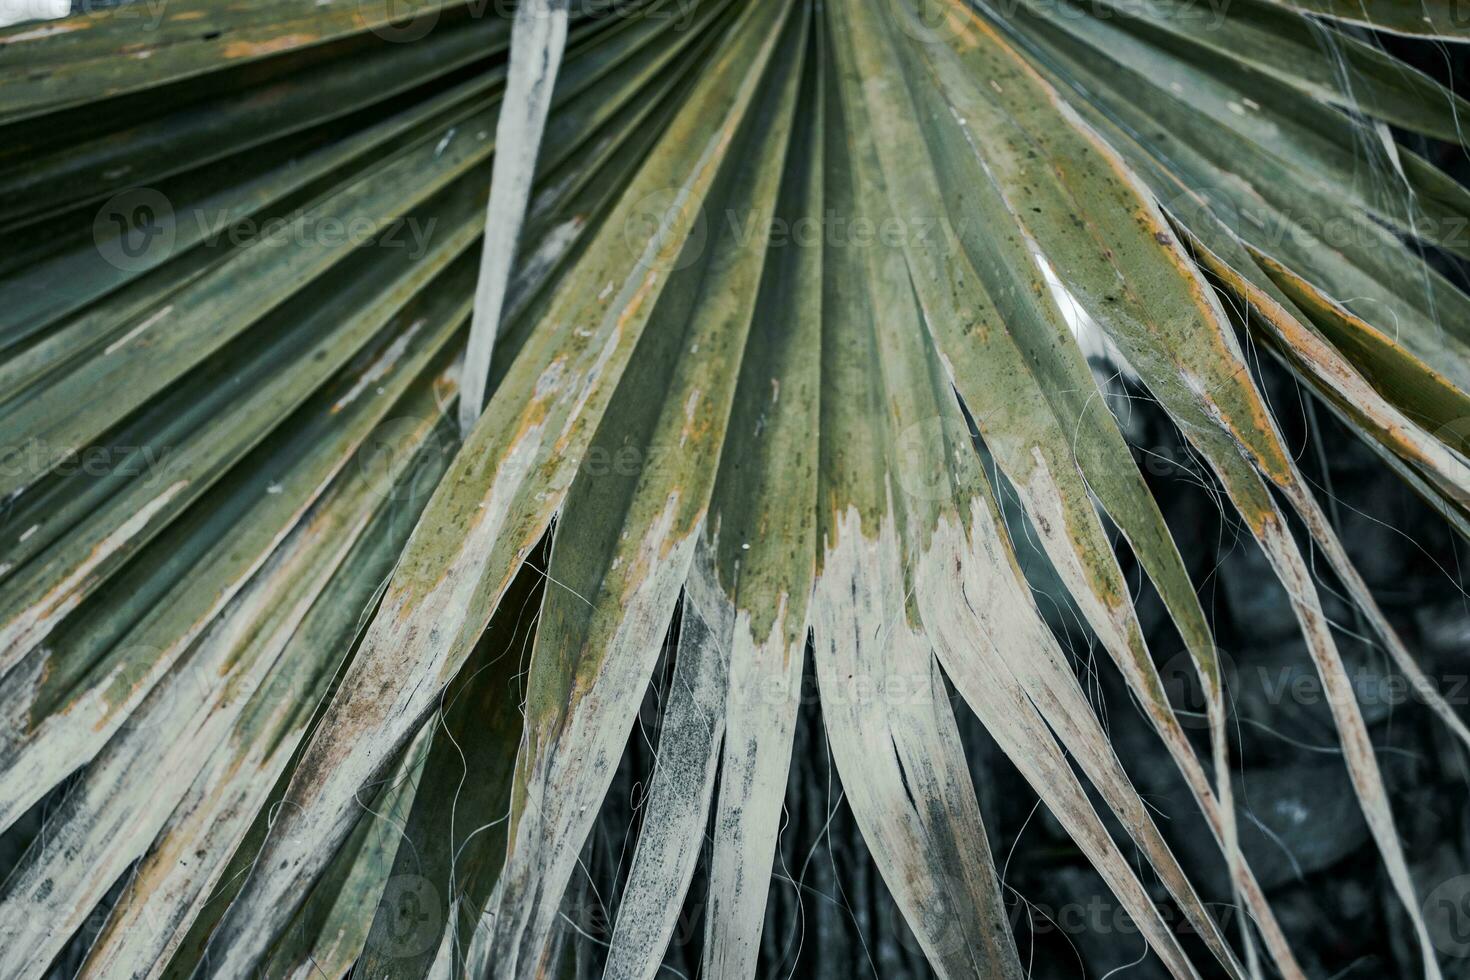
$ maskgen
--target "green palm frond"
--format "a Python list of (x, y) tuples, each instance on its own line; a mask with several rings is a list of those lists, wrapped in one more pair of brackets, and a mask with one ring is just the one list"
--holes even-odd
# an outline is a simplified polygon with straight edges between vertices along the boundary
[[(512, 46), (512, 16), (480, 4), (175, 0), (157, 13), (130, 5), (0, 30), (0, 222), (9, 245), (0, 262), (0, 826), (47, 818), (0, 892), (0, 976), (43, 976), (103, 899), (122, 886), (80, 969), (82, 977), (551, 975), (567, 949), (563, 899), (668, 636), (673, 670), (644, 817), (605, 952), (608, 977), (656, 974), (709, 836), (703, 974), (754, 974), (808, 655), (846, 800), (893, 898), (938, 975), (1024, 976), (950, 697), (956, 691), (1108, 884), (1171, 976), (1306, 976), (1238, 840), (1222, 669), (1185, 555), (1197, 542), (1167, 524), (1087, 358), (1100, 349), (1172, 420), (1285, 589), (1328, 698), (1351, 783), (1429, 979), (1442, 976), (1375, 755), (1321, 593), (1339, 588), (1429, 708), (1467, 746), (1470, 732), (1382, 612), (1286, 444), (1241, 343), (1269, 351), (1461, 534), (1470, 533), (1470, 299), (1429, 260), (1436, 250), (1469, 259), (1470, 192), (1392, 134), (1456, 141), (1469, 104), (1384, 52), (1363, 29), (1470, 40), (1452, 3), (1135, 0), (657, 0), (572, 5), (558, 71), (559, 31)], [(1161, 835), (1037, 601), (1020, 559), (1019, 534), (1032, 538), (1179, 769), (1250, 923), (1227, 933)], [(1207, 745), (1192, 740), (1167, 697), (1117, 552), (1120, 538), (1155, 588), (1206, 692)], [(1186, 948), (1132, 858), (1137, 853), (1202, 943)], [(526, 84), (556, 80), (545, 105), (518, 94)], [(405, 896), (424, 919), (397, 921)]]

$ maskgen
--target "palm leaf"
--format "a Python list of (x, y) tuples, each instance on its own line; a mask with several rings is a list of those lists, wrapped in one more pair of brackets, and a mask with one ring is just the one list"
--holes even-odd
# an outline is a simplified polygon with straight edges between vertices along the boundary
[[(122, 8), (0, 30), (1, 187), (0, 466), (0, 824), (10, 828), (50, 795), (47, 823), (0, 889), (0, 963), (6, 976), (42, 976), (104, 899), (113, 910), (79, 966), (85, 976), (549, 976), (586, 942), (565, 925), (579, 861), (666, 643), (672, 665), (643, 821), (599, 956), (609, 977), (656, 976), (690, 890), (705, 888), (703, 971), (723, 977), (754, 974), (809, 648), (830, 753), (874, 863), (933, 970), (944, 977), (1024, 975), (950, 690), (971, 710), (1109, 886), (1171, 976), (1257, 976), (1306, 974), (1239, 842), (1223, 671), (1186, 557), (1196, 541), (1168, 524), (1087, 359), (1099, 345), (1179, 429), (1285, 589), (1328, 697), (1350, 780), (1428, 979), (1442, 975), (1382, 776), (1320, 592), (1339, 587), (1428, 707), (1467, 745), (1470, 731), (1377, 603), (1288, 448), (1242, 344), (1259, 342), (1463, 534), (1470, 532), (1470, 460), (1457, 429), (1470, 407), (1470, 299), (1429, 261), (1431, 250), (1470, 255), (1451, 229), (1470, 215), (1470, 194), (1388, 129), (1457, 140), (1464, 101), (1391, 57), (1360, 28), (1464, 40), (1448, 6), (1251, 0), (1211, 10), (1171, 0), (1095, 6), (948, 0), (525, 4), (517, 20), (456, 0), (419, 6), (172, 3), (148, 32)], [(1228, 934), (1132, 784), (1023, 568), (1021, 534), (1032, 538), (1183, 776), (1249, 922)], [(1118, 553), (1121, 541), (1153, 584), (1206, 692), (1207, 751), (1192, 742), (1165, 691)], [(1202, 944), (1183, 944), (1149, 886), (1156, 879)]]

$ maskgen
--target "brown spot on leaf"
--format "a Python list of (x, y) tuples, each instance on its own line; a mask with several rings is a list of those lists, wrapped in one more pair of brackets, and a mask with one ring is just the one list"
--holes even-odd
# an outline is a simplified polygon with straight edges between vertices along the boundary
[(309, 44), (317, 40), (316, 35), (300, 33), (284, 35), (260, 42), (238, 41), (224, 45), (221, 52), (223, 58), (230, 60), (255, 58)]

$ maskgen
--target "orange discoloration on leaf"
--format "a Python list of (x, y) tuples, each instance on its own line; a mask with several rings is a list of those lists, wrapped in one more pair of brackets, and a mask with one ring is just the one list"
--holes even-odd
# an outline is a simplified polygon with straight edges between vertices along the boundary
[[(1323, 320), (1322, 326), (1338, 326), (1335, 342), (1341, 344), (1351, 342), (1361, 352), (1376, 352), (1402, 363), (1423, 387), (1427, 396), (1450, 403), (1451, 419), (1470, 413), (1470, 395), (1444, 374), (1418, 357), (1380, 329), (1337, 303), (1308, 281), (1270, 256), (1251, 247), (1251, 255), (1306, 313), (1319, 315)], [(1447, 419), (1435, 418), (1435, 422), (1442, 423)]]
[[(1137, 215), (1145, 230), (1159, 243), (1159, 251), (1185, 285), (1204, 330), (1194, 333), (1191, 342), (1209, 345), (1210, 354), (1203, 362), (1208, 365), (1232, 364), (1230, 374), (1209, 379), (1215, 384), (1233, 387), (1240, 395), (1248, 417), (1242, 421), (1222, 407), (1217, 399), (1209, 398), (1207, 407), (1217, 422), (1272, 481), (1284, 486), (1296, 481), (1292, 466), (1263, 399), (1257, 396), (1244, 364), (1229, 342), (1229, 325), (1223, 321), (1215, 298), (1180, 244), (1172, 238), (1170, 225), (1152, 202), (1152, 196), (1118, 153), (1068, 107), (1063, 108), (1054, 90), (1047, 86), (1050, 96), (1095, 154), (1107, 165), (1117, 186), (1138, 201)], [(1185, 367), (1180, 358), (1184, 346), (1177, 343), (1159, 345), (1184, 375)], [(1145, 325), (1156, 331), (1159, 325), (1154, 320), (1144, 319)], [(1125, 279), (1121, 287), (1136, 296)], [(1196, 395), (1208, 396), (1208, 389)]]
[(221, 49), (221, 57), (227, 60), (253, 59), (311, 44), (319, 40), (318, 35), (307, 33), (295, 33), (257, 42), (247, 41), (235, 41), (224, 45)]
[[(1253, 313), (1269, 322), (1279, 333), (1279, 337), (1266, 336), (1281, 353), (1291, 359), (1309, 366), (1311, 371), (1330, 380), (1333, 388), (1344, 393), (1359, 390), (1364, 380), (1354, 372), (1348, 362), (1313, 331), (1305, 326), (1273, 298), (1198, 242), (1194, 250), (1197, 258), (1228, 287), (1247, 301)], [(1375, 410), (1363, 400), (1343, 399), (1341, 406), (1362, 420), (1368, 420), (1403, 458), (1424, 466), (1437, 465), (1423, 450), (1408, 428), (1407, 420)]]
[(7, 669), (50, 632), (56, 623), (82, 600), (81, 587), (97, 568), (145, 528), (155, 515), (164, 509), (171, 500), (188, 486), (188, 481), (178, 481), (156, 497), (149, 504), (96, 544), (70, 572), (8, 624), (0, 633), (7, 649), (1, 662)]

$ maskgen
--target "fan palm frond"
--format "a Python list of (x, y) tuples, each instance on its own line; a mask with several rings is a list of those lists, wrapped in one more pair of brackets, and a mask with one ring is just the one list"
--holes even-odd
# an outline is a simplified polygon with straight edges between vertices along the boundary
[[(1306, 976), (1238, 840), (1222, 664), (1186, 562), (1191, 529), (1169, 528), (1087, 358), (1100, 350), (1168, 415), (1285, 589), (1330, 703), (1351, 783), (1429, 979), (1441, 975), (1383, 779), (1320, 593), (1340, 587), (1429, 708), (1468, 746), (1470, 733), (1376, 602), (1284, 440), (1241, 341), (1267, 349), (1463, 535), (1470, 530), (1470, 299), (1435, 267), (1433, 252), (1469, 257), (1470, 193), (1393, 134), (1459, 141), (1463, 99), (1386, 54), (1363, 29), (1466, 41), (1451, 4), (1242, 0), (1212, 8), (1179, 0), (803, 0), (586, 3), (532, 43), (499, 11), (449, 0), (419, 5), (174, 0), (156, 19), (129, 5), (0, 31), (1, 218), (10, 247), (0, 262), (0, 495), (0, 825), (47, 806), (46, 823), (0, 891), (0, 974), (42, 976), (110, 891), (122, 889), (79, 969), (83, 977), (549, 975), (566, 948), (562, 901), (670, 631), (673, 669), (645, 814), (605, 954), (608, 977), (654, 976), (711, 831), (702, 961), (707, 976), (754, 974), (807, 656), (846, 801), (902, 914), (940, 976), (1024, 976), (949, 693), (955, 690), (1101, 875), (1173, 977), (1197, 977), (1202, 954), (1231, 977)], [(1161, 834), (1037, 602), (1018, 553), (1018, 534), (1031, 535), (1185, 779), (1250, 923), (1228, 935)], [(1120, 538), (1149, 578), (1206, 691), (1208, 745), (1196, 745), (1169, 702), (1118, 555)], [(544, 60), (545, 103), (504, 100), (519, 57)], [(1204, 945), (1187, 949), (1134, 864), (1137, 852)], [(406, 888), (425, 923), (396, 921)]]

